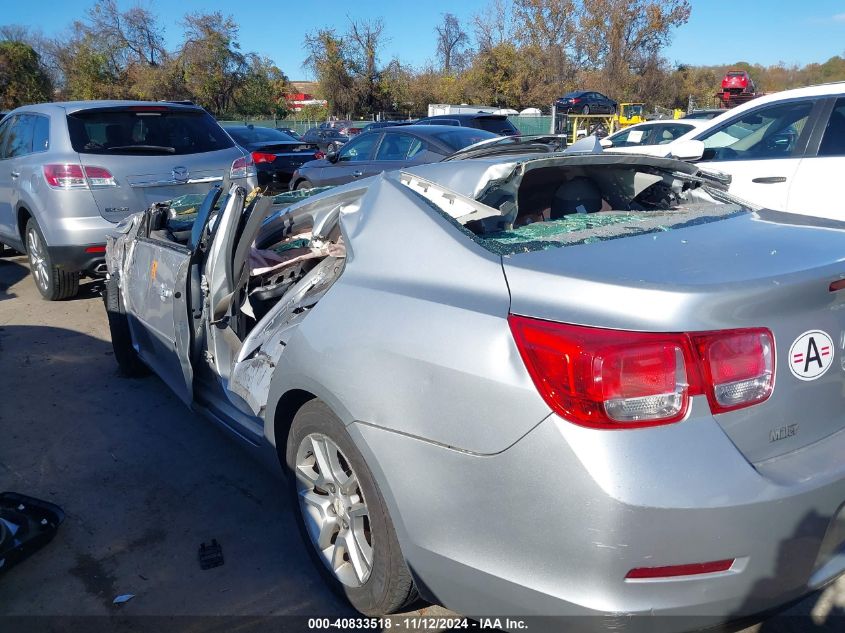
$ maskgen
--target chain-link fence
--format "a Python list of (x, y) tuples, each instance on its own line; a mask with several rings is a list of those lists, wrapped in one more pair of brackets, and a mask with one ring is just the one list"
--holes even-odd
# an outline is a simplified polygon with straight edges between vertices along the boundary
[[(316, 127), (326, 121), (318, 120), (264, 119), (245, 118), (238, 120), (220, 120), (219, 122), (222, 126), (251, 124), (257, 126), (275, 128), (289, 128), (301, 135), (309, 129)], [(552, 116), (509, 116), (509, 121), (524, 135), (549, 134), (551, 127)], [(352, 121), (356, 127), (363, 127), (373, 121), (363, 120), (365, 121)]]

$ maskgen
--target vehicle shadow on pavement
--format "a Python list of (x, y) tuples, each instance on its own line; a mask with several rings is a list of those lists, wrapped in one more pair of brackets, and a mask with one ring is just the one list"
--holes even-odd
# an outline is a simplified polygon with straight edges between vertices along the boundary
[[(724, 629), (734, 631), (758, 621), (747, 631), (757, 633), (840, 633), (845, 630), (845, 584), (841, 579), (777, 612), (748, 618), (747, 614), (760, 612), (757, 601), (772, 596), (777, 596), (783, 585), (799, 586), (812, 574), (816, 567), (815, 559), (819, 549), (818, 533), (824, 534), (833, 517), (820, 515), (814, 511), (802, 518), (791, 536), (780, 543), (775, 568), (771, 576), (760, 580), (753, 587), (748, 598), (735, 616), (736, 625)], [(845, 544), (840, 542), (833, 552), (842, 552)]]
[[(212, 630), (228, 616), (247, 616), (245, 620), (288, 615), (332, 617), (355, 615), (347, 605), (328, 590), (302, 544), (282, 482), (259, 465), (212, 424), (189, 411), (156, 377), (137, 380), (118, 377), (107, 329), (101, 338), (65, 328), (6, 324), (0, 334), (0, 490), (13, 490), (59, 504), (68, 514), (54, 541), (0, 578), (0, 616), (81, 616), (95, 623), (116, 615), (135, 620), (144, 631), (144, 617), (161, 616), (184, 622), (184, 630), (199, 630), (195, 615), (203, 618), (202, 630)], [(202, 571), (197, 549), (214, 538), (222, 545), (224, 565)], [(134, 598), (118, 606), (112, 604), (116, 595), (132, 594)], [(242, 630), (237, 621), (222, 628)]]
[(8, 290), (25, 277), (29, 275), (29, 270), (22, 262), (18, 261), (18, 256), (5, 256), (0, 258), (0, 301), (14, 298), (16, 295)]
[[(16, 297), (14, 293), (9, 292), (9, 288), (30, 275), (27, 256), (19, 254), (0, 257), (0, 301)], [(84, 278), (80, 281), (79, 292), (76, 296), (63, 300), (68, 301), (83, 300), (101, 296), (104, 285), (104, 279), (100, 277), (94, 278)]]

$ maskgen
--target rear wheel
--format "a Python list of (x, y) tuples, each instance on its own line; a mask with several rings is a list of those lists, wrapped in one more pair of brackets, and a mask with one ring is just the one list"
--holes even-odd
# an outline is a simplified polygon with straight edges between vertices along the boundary
[(375, 616), (393, 613), (415, 601), (418, 597), (412, 578), (403, 558), (386, 505), (371, 472), (341, 422), (322, 401), (312, 400), (301, 407), (294, 419), (287, 441), (286, 462), (291, 475), (289, 484), (293, 500), (299, 510), (296, 514), (300, 530), (317, 567), (335, 590), (345, 595), (352, 605), (363, 614)]
[(121, 374), (128, 377), (140, 377), (148, 374), (149, 370), (140, 359), (132, 343), (128, 320), (122, 304), (119, 286), (115, 277), (110, 277), (104, 284), (103, 298), (106, 309), (114, 355)]
[(34, 218), (30, 218), (25, 228), (25, 242), (32, 276), (39, 291), (44, 299), (52, 301), (73, 297), (78, 293), (80, 276), (80, 272), (68, 272), (54, 266), (40, 228)]
[(582, 109), (582, 114), (586, 115), (590, 114), (590, 109), (589, 105), (584, 105)]
[(296, 190), (305, 190), (312, 189), (313, 185), (308, 181), (306, 180), (302, 180), (298, 182), (296, 186)]

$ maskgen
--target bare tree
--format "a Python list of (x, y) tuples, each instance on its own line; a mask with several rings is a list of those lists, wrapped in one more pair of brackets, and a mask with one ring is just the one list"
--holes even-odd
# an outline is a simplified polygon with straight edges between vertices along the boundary
[(359, 107), (368, 112), (373, 112), (377, 107), (377, 90), (379, 81), (378, 54), (385, 42), (383, 22), (380, 18), (372, 21), (366, 20), (357, 21), (351, 20), (347, 37), (351, 46), (350, 55), (351, 68), (355, 76), (355, 85)]
[(461, 70), (465, 65), (464, 55), (469, 44), (469, 39), (456, 16), (451, 13), (444, 13), (442, 17), (442, 22), (435, 29), (437, 36), (437, 55), (440, 61), (443, 72), (450, 75), (454, 70)]
[(506, 42), (512, 42), (514, 38), (513, 7), (511, 0), (492, 0), (483, 10), (475, 14), (472, 19), (474, 34), (477, 46), (480, 51), (488, 51)]
[(99, 0), (88, 12), (88, 27), (91, 33), (95, 35), (102, 44), (102, 48), (115, 58), (115, 63), (125, 66), (133, 62), (142, 62), (154, 67), (166, 56), (163, 39), (163, 30), (156, 22), (155, 16), (147, 9), (137, 4), (122, 13), (114, 0)]

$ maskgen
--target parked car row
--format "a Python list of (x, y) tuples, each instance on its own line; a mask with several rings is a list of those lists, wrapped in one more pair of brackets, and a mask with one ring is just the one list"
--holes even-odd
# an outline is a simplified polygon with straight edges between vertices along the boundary
[(323, 158), (307, 162), (297, 169), (291, 178), (290, 184), (292, 189), (305, 189), (322, 186), (342, 184), (408, 166), (439, 161), (459, 150), (479, 142), (497, 138), (496, 134), (473, 128), (429, 124), (415, 125), (377, 128), (362, 134), (336, 151), (331, 151)]
[(224, 129), (240, 146), (250, 152), (255, 166), (258, 185), (273, 190), (287, 190), (295, 170), (308, 161), (320, 158), (324, 155), (318, 144), (312, 144), (301, 138), (295, 138), (282, 130), (250, 125), (228, 126)]
[[(338, 183), (406, 165), (438, 160), (466, 146), (495, 135), (482, 130), (489, 126), (504, 134), (516, 133), (505, 117), (461, 117), (444, 125), (468, 126), (469, 130), (442, 129), (434, 118), (421, 123), (431, 128), (421, 133), (419, 125), (407, 133), (384, 135), (376, 125), (355, 144), (348, 143), (362, 132), (362, 127), (349, 122), (328, 122), (300, 137), (293, 131), (242, 124), (221, 128), (205, 110), (190, 103), (160, 102), (92, 101), (34, 105), (13, 110), (0, 122), (0, 248), (9, 247), (28, 254), (33, 278), (41, 294), (50, 301), (76, 296), (81, 277), (104, 275), (105, 238), (123, 218), (160, 201), (206, 190), (211, 183), (237, 183), (249, 188), (259, 186), (272, 190)], [(300, 177), (293, 174), (308, 163)]]

